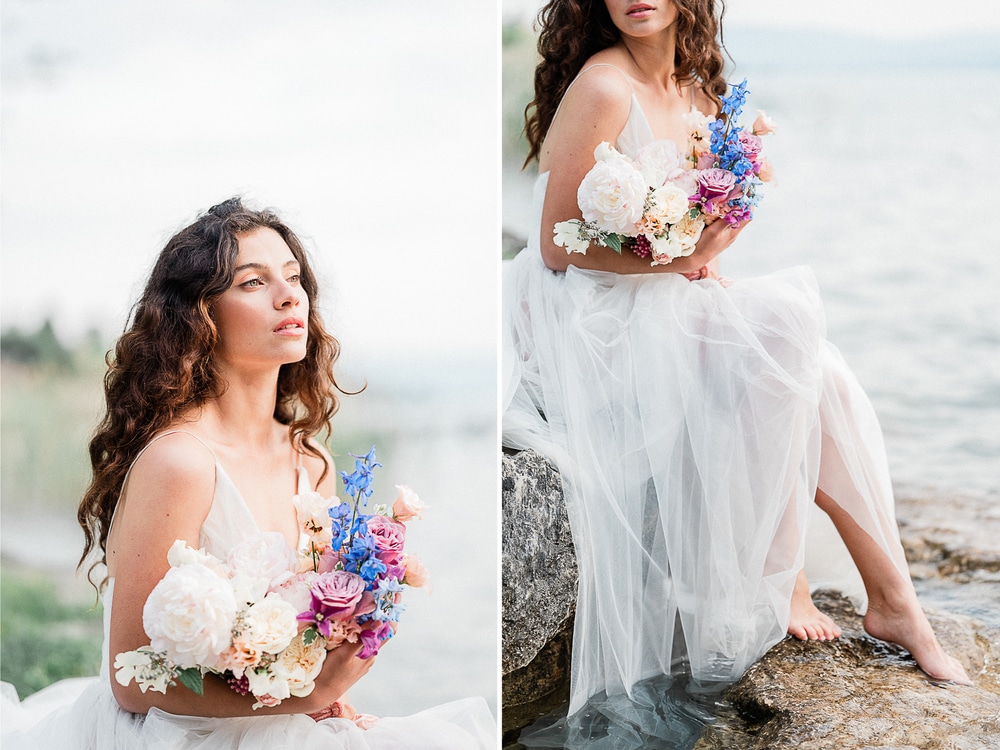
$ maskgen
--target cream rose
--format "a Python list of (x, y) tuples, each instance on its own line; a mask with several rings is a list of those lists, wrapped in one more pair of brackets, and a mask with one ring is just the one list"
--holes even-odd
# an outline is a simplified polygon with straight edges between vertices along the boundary
[(672, 225), (681, 219), (689, 210), (688, 194), (678, 186), (669, 183), (654, 190), (650, 196), (650, 207), (648, 213), (653, 215), (662, 223)]
[(282, 681), (286, 684), (291, 695), (298, 697), (303, 697), (310, 694), (315, 686), (315, 679), (320, 673), (327, 652), (322, 640), (317, 638), (311, 644), (306, 645), (302, 637), (297, 637), (286, 648), (271, 668)]
[(689, 212), (683, 218), (672, 227), (671, 232), (675, 237), (679, 246), (678, 257), (685, 257), (690, 255), (694, 252), (696, 244), (699, 240), (704, 229), (705, 223), (701, 216), (691, 219)]
[(249, 648), (267, 653), (275, 654), (285, 649), (298, 633), (297, 611), (276, 593), (270, 592), (264, 598), (247, 609), (243, 616), (244, 629), (240, 637)]
[(143, 626), (150, 639), (150, 646), (154, 652), (166, 652), (167, 658), (184, 668), (202, 665), (211, 666), (228, 646), (237, 611), (237, 604), (230, 584), (202, 565), (191, 564), (169, 569), (164, 577), (151, 592), (143, 608)]

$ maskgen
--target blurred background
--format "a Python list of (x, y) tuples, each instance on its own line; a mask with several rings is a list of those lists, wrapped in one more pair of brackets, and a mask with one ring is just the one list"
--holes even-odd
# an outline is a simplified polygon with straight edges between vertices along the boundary
[[(814, 268), (826, 309), (829, 339), (840, 348), (874, 403), (884, 431), (901, 522), (934, 526), (957, 547), (975, 547), (980, 539), (1000, 537), (1000, 269), (997, 223), (1000, 189), (992, 163), (1000, 131), (1000, 9), (988, 0), (966, 0), (946, 7), (931, 1), (803, 3), (792, 0), (730, 0), (726, 5), (724, 43), (731, 57), (726, 74), (731, 83), (748, 78), (747, 123), (763, 108), (778, 122), (778, 130), (765, 144), (776, 171), (753, 222), (722, 258), (723, 274), (737, 279), (800, 264)], [(522, 135), (524, 109), (533, 96), (536, 0), (503, 0), (503, 92), (502, 221), (506, 259), (522, 249), (530, 228), (530, 200), (536, 168), (520, 169), (527, 151)], [(923, 602), (1000, 624), (1000, 576), (967, 576), (963, 583), (917, 580)], [(919, 508), (934, 508), (935, 519), (919, 518)]]
[(385, 715), (406, 713), (459, 697), (483, 694), (495, 711), (497, 672), (497, 505), (496, 396), (498, 207), (497, 8), (448, 0), (380, 2), (377, 7), (312, 0), (280, 5), (262, 0), (182, 0), (168, 4), (134, 0), (4, 0), (0, 13), (2, 48), (0, 251), (2, 534), (2, 679), (15, 683), (22, 697), (62, 676), (97, 673), (102, 615), (90, 588), (73, 569), (83, 542), (74, 511), (90, 475), (85, 445), (100, 413), (104, 354), (120, 332), (157, 253), (170, 235), (215, 203), (237, 194), (259, 207), (274, 207), (306, 242), (322, 282), (321, 310), (342, 345), (340, 384), (363, 394), (344, 398), (330, 444), (344, 469), (376, 443), (384, 467), (375, 476), (375, 499), (391, 503), (395, 484), (410, 484), (430, 507), (423, 521), (412, 524), (408, 548), (419, 553), (432, 574), (434, 592), (412, 591), (401, 632), (352, 696), (359, 710)]

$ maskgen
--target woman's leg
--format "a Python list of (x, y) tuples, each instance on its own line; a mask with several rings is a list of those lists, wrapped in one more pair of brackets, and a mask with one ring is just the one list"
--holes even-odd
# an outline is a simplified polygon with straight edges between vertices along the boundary
[(864, 618), (865, 631), (874, 637), (901, 645), (911, 653), (922, 670), (933, 678), (971, 684), (966, 671), (958, 661), (944, 652), (919, 604), (911, 580), (906, 576), (902, 575), (886, 553), (833, 498), (821, 490), (817, 490), (816, 502), (831, 518), (844, 541), (862, 577), (869, 599), (867, 612)]

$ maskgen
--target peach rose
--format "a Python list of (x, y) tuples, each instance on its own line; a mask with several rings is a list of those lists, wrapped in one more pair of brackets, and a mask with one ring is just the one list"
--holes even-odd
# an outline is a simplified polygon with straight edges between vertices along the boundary
[(422, 513), (427, 507), (410, 487), (403, 485), (395, 485), (399, 493), (392, 507), (394, 516), (397, 521), (404, 522), (408, 521), (414, 518), (422, 519)]
[(429, 591), (429, 573), (427, 569), (415, 555), (407, 555), (404, 559), (403, 564), (405, 568), (405, 573), (401, 583), (417, 588), (427, 586)]

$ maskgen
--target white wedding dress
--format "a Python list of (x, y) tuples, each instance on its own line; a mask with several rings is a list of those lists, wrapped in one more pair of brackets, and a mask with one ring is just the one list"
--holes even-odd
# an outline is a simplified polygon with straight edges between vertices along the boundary
[[(347, 750), (438, 749), (493, 749), (496, 745), (496, 723), (483, 698), (470, 698), (448, 703), (404, 717), (382, 717), (366, 731), (347, 719), (332, 718), (317, 722), (304, 715), (280, 715), (225, 718), (178, 716), (154, 708), (145, 716), (124, 712), (113, 697), (110, 686), (108, 640), (114, 581), (110, 579), (103, 596), (105, 636), (99, 677), (63, 680), (19, 702), (12, 685), (3, 682), (1, 745), (4, 750), (201, 750), (302, 750), (343, 749)], [(227, 559), (229, 550), (248, 536), (259, 533), (255, 521), (231, 479), (216, 461), (216, 487), (212, 507), (201, 529), (200, 546), (220, 559)], [(299, 491), (312, 488), (304, 468), (299, 469)]]
[[(579, 567), (578, 597), (572, 653), (570, 715), (581, 710), (592, 696), (632, 698), (638, 683), (682, 669), (699, 682), (732, 682), (786, 633), (793, 583), (805, 557), (813, 583), (838, 586), (863, 597), (857, 572), (827, 517), (813, 505), (817, 486), (833, 497), (908, 576), (894, 516), (894, 505), (881, 433), (870, 403), (836, 349), (826, 341), (824, 315), (812, 271), (802, 267), (723, 285), (711, 278), (692, 282), (679, 274), (619, 274), (570, 268), (564, 273), (547, 270), (540, 255), (541, 217), (548, 173), (536, 178), (529, 245), (506, 266), (503, 279), (503, 441), (507, 447), (538, 450), (560, 470)], [(630, 157), (655, 137), (634, 95), (629, 118), (615, 146)]]

